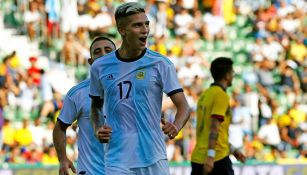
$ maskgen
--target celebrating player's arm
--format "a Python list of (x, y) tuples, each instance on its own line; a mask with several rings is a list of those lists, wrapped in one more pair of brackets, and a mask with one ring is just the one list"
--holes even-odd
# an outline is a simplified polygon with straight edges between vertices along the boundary
[[(98, 73), (99, 72), (93, 72), (91, 68), (91, 73), (90, 92), (91, 102), (90, 117), (91, 121), (94, 131), (96, 137), (99, 141), (104, 143), (109, 141), (110, 136), (111, 132), (111, 128), (104, 125), (102, 127), (100, 122), (101, 120), (103, 124), (105, 124), (102, 111), (103, 102), (102, 94), (98, 93), (97, 95), (97, 91), (102, 92), (100, 91), (100, 86), (99, 86), (99, 90), (92, 87), (97, 84), (99, 78), (97, 77)], [(90, 65), (92, 65), (96, 59), (109, 53), (115, 50), (117, 48), (116, 47), (113, 41), (107, 38), (103, 37), (99, 37), (98, 39), (97, 37), (97, 44), (94, 44), (94, 41), (91, 47), (91, 59), (88, 60)], [(91, 92), (95, 92), (95, 95), (91, 94)]]
[[(105, 118), (102, 118), (102, 111), (101, 111), (103, 104), (103, 99), (93, 98), (92, 97), (91, 106), (91, 111), (90, 116), (92, 124), (94, 129), (95, 135), (98, 140), (103, 143), (108, 143), (111, 136), (112, 130), (110, 127), (105, 124)], [(100, 124), (103, 123), (103, 125)], [(100, 121), (103, 120), (102, 122)]]
[(58, 157), (59, 163), (60, 161), (59, 175), (69, 175), (69, 169), (70, 169), (75, 173), (76, 173), (76, 169), (73, 164), (71, 160), (68, 159), (66, 152), (66, 131), (69, 125), (64, 123), (59, 120), (58, 120), (53, 131), (53, 140), (54, 144)]
[(103, 105), (103, 100), (98, 98), (92, 98), (91, 101), (91, 106), (90, 117), (91, 121), (94, 131), (94, 132), (97, 138), (97, 132), (100, 125), (100, 121), (101, 109)]
[(186, 123), (188, 121), (190, 112), (189, 110), (189, 106), (183, 92), (179, 92), (170, 96), (171, 99), (175, 106), (176, 106), (177, 110), (175, 117), (175, 121), (173, 123), (166, 121), (163, 117), (162, 120), (161, 119), (163, 125), (162, 129), (167, 136), (171, 139), (175, 138)]

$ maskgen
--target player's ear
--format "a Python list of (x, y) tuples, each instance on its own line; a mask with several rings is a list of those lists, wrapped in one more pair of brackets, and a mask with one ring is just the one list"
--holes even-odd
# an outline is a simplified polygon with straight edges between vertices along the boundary
[(118, 32), (119, 32), (121, 36), (125, 36), (125, 32), (126, 34), (125, 29), (125, 28), (121, 26), (119, 27), (118, 28)]
[(125, 21), (122, 20), (124, 19), (120, 19), (117, 25), (118, 31), (119, 32), (121, 36), (125, 36), (125, 32), (126, 34), (125, 29)]
[(91, 66), (92, 65), (94, 61), (94, 59), (90, 58), (89, 57), (88, 62)]

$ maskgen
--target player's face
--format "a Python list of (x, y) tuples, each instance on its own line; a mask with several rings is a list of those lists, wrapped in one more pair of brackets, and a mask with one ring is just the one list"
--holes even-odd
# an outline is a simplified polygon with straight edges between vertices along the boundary
[(234, 76), (234, 72), (233, 69), (227, 74), (228, 86), (230, 87), (232, 85), (232, 81)]
[(109, 41), (107, 40), (99, 40), (95, 42), (92, 46), (91, 51), (90, 49), (91, 57), (92, 58), (88, 59), (88, 62), (91, 66), (92, 64), (96, 59), (105, 55), (106, 54), (111, 52), (116, 49), (114, 45)]
[(94, 60), (105, 55), (106, 54), (111, 52), (116, 49), (115, 48), (114, 46), (110, 41), (106, 40), (98, 40), (100, 41), (96, 41), (92, 46), (91, 51), (92, 59)]
[(123, 38), (123, 42), (127, 42), (125, 44), (129, 45), (131, 48), (139, 50), (144, 50), (146, 46), (147, 38), (150, 30), (149, 27), (149, 21), (145, 13), (140, 13), (132, 15), (129, 16), (122, 20), (126, 20), (124, 24), (125, 24), (120, 30), (121, 34)]

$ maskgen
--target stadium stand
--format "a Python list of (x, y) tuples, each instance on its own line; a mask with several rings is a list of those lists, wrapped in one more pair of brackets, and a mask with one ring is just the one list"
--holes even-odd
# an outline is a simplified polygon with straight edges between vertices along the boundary
[[(241, 0), (230, 0), (225, 3), (221, 0), (204, 1), (198, 0), (151, 0), (142, 2), (146, 6), (151, 22), (151, 35), (148, 41), (148, 47), (168, 56), (176, 66), (181, 83), (184, 87), (192, 112), (191, 119), (175, 140), (166, 140), (168, 157), (170, 162), (184, 162), (190, 160), (190, 155), (195, 143), (196, 105), (200, 92), (209, 86), (212, 81), (209, 77), (209, 62), (219, 56), (228, 56), (233, 58), (236, 75), (229, 93), (231, 94), (231, 106), (234, 112), (233, 122), (230, 132), (233, 144), (242, 149), (247, 156), (249, 162), (280, 162), (297, 159), (307, 162), (307, 33), (306, 1), (302, 0), (271, 0), (263, 1)], [(0, 161), (10, 163), (31, 163), (58, 164), (51, 138), (54, 122), (61, 108), (62, 101), (68, 89), (88, 76), (88, 67), (85, 59), (89, 57), (89, 44), (95, 35), (106, 35), (115, 40), (118, 46), (119, 36), (114, 26), (113, 12), (121, 1), (115, 0), (73, 0), (63, 3), (59, 0), (28, 0), (24, 1), (2, 0), (0, 4), (0, 96), (1, 100), (0, 107)], [(75, 127), (68, 130), (68, 155), (71, 160), (76, 160), (78, 155), (76, 145), (77, 133)], [(36, 57), (38, 73), (36, 78), (40, 78), (40, 84), (33, 83), (33, 78), (28, 72), (31, 57)], [(170, 122), (174, 117), (174, 107), (168, 103), (169, 99), (166, 97), (163, 104), (163, 113)], [(271, 137), (275, 138), (277, 142), (272, 142)]]

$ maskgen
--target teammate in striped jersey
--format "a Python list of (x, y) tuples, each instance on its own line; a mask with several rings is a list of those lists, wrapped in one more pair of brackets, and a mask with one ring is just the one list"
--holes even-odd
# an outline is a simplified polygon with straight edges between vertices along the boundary
[[(70, 168), (74, 173), (86, 175), (104, 175), (104, 148), (103, 144), (99, 142), (96, 138), (89, 118), (90, 114), (90, 108), (89, 87), (90, 81), (91, 80), (87, 79), (70, 89), (66, 96), (64, 101), (64, 105), (58, 118), (53, 133), (53, 137), (54, 143), (58, 156), (60, 164), (59, 173), (61, 175), (68, 175)], [(76, 119), (79, 126), (78, 137), (78, 151), (79, 153), (77, 163), (77, 171), (72, 162), (67, 158), (66, 151), (66, 131), (67, 127), (71, 125)], [(115, 50), (115, 44), (109, 39), (105, 37), (96, 37), (93, 41), (90, 47), (90, 51), (91, 57), (88, 61), (90, 65), (98, 58), (103, 59), (102, 56)], [(106, 131), (110, 128), (104, 128)]]

